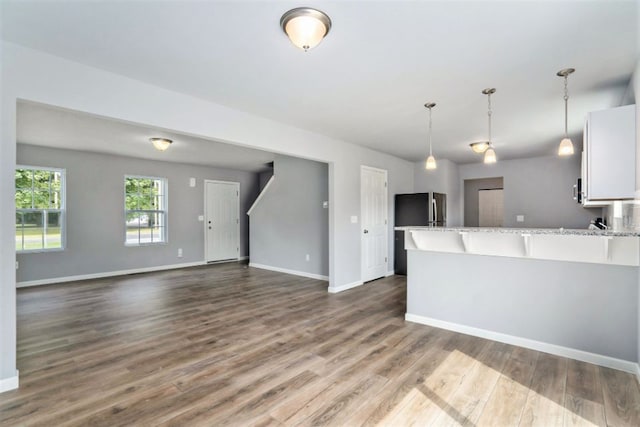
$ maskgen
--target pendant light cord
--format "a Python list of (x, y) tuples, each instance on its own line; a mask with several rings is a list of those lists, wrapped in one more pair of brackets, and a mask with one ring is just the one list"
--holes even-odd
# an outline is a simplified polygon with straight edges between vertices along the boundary
[(429, 140), (429, 155), (432, 156), (432, 118), (431, 114), (432, 112), (432, 108), (429, 108), (429, 136), (428, 134)]
[(569, 138), (568, 137), (568, 101), (569, 97), (568, 92), (568, 75), (564, 75), (564, 92), (565, 114), (565, 137)]
[(491, 104), (491, 93), (488, 93), (488, 140), (490, 147), (491, 145), (492, 123), (491, 119), (492, 115)]

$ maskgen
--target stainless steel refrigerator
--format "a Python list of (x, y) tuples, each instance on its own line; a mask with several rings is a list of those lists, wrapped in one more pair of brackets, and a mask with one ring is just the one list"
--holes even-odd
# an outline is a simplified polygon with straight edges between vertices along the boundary
[[(427, 226), (442, 227), (446, 226), (446, 194), (433, 192), (426, 193), (400, 194), (395, 196), (395, 226)], [(394, 266), (395, 274), (406, 275), (406, 251), (404, 248), (404, 231), (395, 231), (394, 242)]]

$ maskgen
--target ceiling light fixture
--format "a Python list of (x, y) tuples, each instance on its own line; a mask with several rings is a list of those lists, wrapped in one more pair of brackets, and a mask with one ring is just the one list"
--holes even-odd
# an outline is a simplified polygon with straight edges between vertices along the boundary
[(485, 152), (489, 147), (489, 143), (485, 141), (483, 141), (479, 142), (471, 143), (470, 146), (473, 151), (478, 154), (481, 154)]
[(317, 46), (328, 33), (331, 28), (331, 19), (324, 12), (308, 7), (301, 7), (292, 9), (283, 14), (280, 21), (281, 28), (287, 35), (294, 45), (304, 50), (305, 52)]
[(149, 140), (157, 150), (162, 151), (163, 151), (167, 150), (172, 143), (173, 141), (169, 139), (163, 138), (153, 137), (155, 138), (150, 138)]
[(427, 170), (433, 170), (437, 168), (436, 160), (432, 154), (432, 108), (437, 105), (434, 103), (427, 103), (424, 105), (429, 111), (429, 126), (428, 131), (429, 151), (429, 155), (426, 161), (426, 165), (425, 166)]
[(482, 91), (483, 94), (487, 95), (488, 103), (488, 138), (487, 143), (488, 147), (485, 152), (484, 157), (484, 163), (488, 164), (492, 163), (496, 163), (496, 156), (495, 151), (493, 147), (491, 139), (492, 123), (491, 95), (496, 92), (496, 88), (487, 88)]
[(568, 76), (576, 70), (572, 68), (567, 68), (557, 72), (557, 76), (564, 77), (564, 93), (565, 115), (565, 123), (564, 121), (565, 129), (564, 138), (562, 139), (558, 148), (558, 155), (563, 156), (574, 155), (574, 148), (571, 140), (568, 135), (568, 101), (569, 97), (568, 92)]

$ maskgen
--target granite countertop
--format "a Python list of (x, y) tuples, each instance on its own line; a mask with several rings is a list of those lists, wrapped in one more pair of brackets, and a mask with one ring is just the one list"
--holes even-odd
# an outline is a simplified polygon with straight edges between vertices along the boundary
[(640, 230), (619, 230), (621, 231), (605, 230), (573, 229), (557, 228), (500, 228), (478, 227), (440, 227), (418, 226), (403, 226), (393, 228), (396, 230), (422, 230), (438, 232), (484, 232), (507, 233), (537, 234), (560, 235), (574, 235), (597, 236), (635, 237), (640, 237)]

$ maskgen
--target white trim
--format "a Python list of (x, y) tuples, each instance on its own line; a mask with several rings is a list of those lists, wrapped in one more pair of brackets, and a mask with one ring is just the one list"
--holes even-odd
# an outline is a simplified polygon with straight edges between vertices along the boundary
[(80, 275), (60, 277), (51, 278), (36, 280), (19, 282), (15, 285), (18, 288), (43, 285), (59, 283), (82, 280), (94, 279), (133, 274), (184, 268), (205, 265), (207, 264), (203, 261), (197, 261), (199, 262), (194, 262), (141, 268), (124, 270), (113, 271)]
[(237, 188), (237, 211), (238, 215), (237, 222), (237, 248), (238, 259), (240, 256), (240, 246), (241, 234), (239, 218), (240, 216), (240, 195), (241, 187), (240, 182), (231, 181), (213, 180), (205, 179), (203, 184), (204, 190), (203, 201), (204, 199), (204, 219), (203, 223), (204, 239), (204, 260), (209, 263), (220, 261), (227, 261), (225, 260), (209, 260), (208, 249), (207, 214), (208, 216), (207, 207), (208, 209), (207, 196), (207, 183), (216, 184), (235, 185)]
[(636, 363), (636, 370), (635, 374), (639, 385), (640, 385), (640, 363)]
[(275, 176), (276, 175), (272, 175), (265, 186), (251, 206), (249, 210), (247, 211), (247, 215), (251, 215), (251, 214), (253, 210), (267, 191), (274, 180)]
[(390, 270), (386, 273), (385, 277), (389, 277), (395, 275), (395, 270)]
[(573, 359), (619, 370), (631, 373), (638, 375), (639, 371), (638, 364), (633, 362), (562, 346), (557, 345), (487, 330), (413, 314), (405, 313), (405, 320), (452, 331), (518, 346)]
[(0, 379), (0, 393), (16, 389), (19, 387), (19, 370), (18, 372), (17, 370), (15, 375), (11, 377), (3, 379)]
[(249, 262), (249, 267), (251, 267), (273, 271), (294, 275), (320, 280), (327, 281), (329, 280), (328, 276), (321, 275), (299, 271), (259, 264)]
[(329, 286), (328, 291), (330, 293), (337, 293), (350, 289), (363, 285), (365, 283), (362, 281), (357, 281), (343, 285), (337, 286)]

